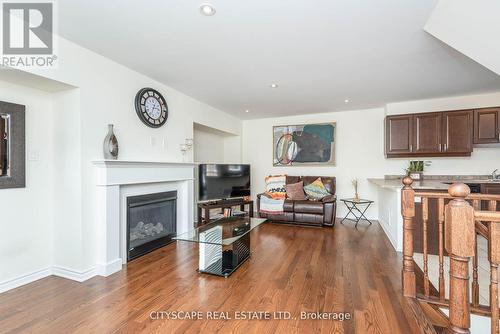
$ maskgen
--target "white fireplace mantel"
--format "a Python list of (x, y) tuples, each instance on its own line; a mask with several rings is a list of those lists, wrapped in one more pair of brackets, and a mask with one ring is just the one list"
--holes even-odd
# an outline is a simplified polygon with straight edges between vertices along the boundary
[(91, 162), (95, 167), (97, 220), (99, 232), (98, 265), (97, 273), (102, 276), (107, 276), (120, 270), (124, 262), (124, 232), (126, 221), (124, 206), (126, 196), (133, 194), (143, 194), (164, 191), (177, 190), (178, 194), (177, 207), (177, 233), (185, 232), (193, 227), (194, 217), (194, 163), (163, 162), (159, 161), (102, 160), (95, 160)]

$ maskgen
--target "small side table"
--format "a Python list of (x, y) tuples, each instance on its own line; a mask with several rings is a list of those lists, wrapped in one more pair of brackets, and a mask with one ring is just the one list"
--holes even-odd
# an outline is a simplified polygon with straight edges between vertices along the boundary
[[(357, 228), (358, 223), (363, 219), (367, 221), (372, 226), (372, 222), (364, 214), (374, 201), (365, 199), (360, 199), (349, 198), (340, 200), (345, 204), (349, 211), (346, 215), (341, 221), (341, 224), (343, 224), (344, 220), (349, 220), (355, 222), (355, 228)], [(348, 217), (350, 215), (354, 216), (354, 219)], [(365, 207), (360, 209), (359, 206), (363, 206)]]

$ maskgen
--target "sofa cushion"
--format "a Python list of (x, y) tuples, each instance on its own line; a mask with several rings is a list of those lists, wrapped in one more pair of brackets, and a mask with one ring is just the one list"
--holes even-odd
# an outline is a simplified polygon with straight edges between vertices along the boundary
[(328, 203), (337, 201), (336, 200), (336, 195), (328, 195), (326, 196), (320, 200), (324, 203)]
[(323, 204), (322, 202), (318, 202), (306, 200), (302, 201), (294, 201), (294, 212), (299, 213), (323, 214)]
[(285, 199), (286, 197), (286, 188), (285, 190), (286, 175), (279, 175), (275, 176), (269, 176), (265, 178), (266, 186), (266, 194), (270, 196), (273, 199)]
[(306, 213), (295, 213), (294, 216), (294, 220), (295, 222), (308, 224), (315, 225), (319, 225), (319, 226), (323, 225), (323, 219), (324, 221), (323, 215), (314, 214)]
[(292, 200), (288, 200), (288, 199), (284, 201), (283, 210), (285, 212), (294, 212), (294, 201)]
[(286, 178), (286, 184), (291, 184), (296, 183), (301, 181), (301, 176), (295, 176), (287, 175)]
[(317, 178), (315, 181), (305, 186), (304, 185), (304, 190), (308, 197), (314, 200), (320, 200), (326, 196), (330, 195), (330, 194), (326, 189), (322, 181), (321, 182), (321, 178)]
[(296, 183), (290, 184), (286, 184), (286, 192), (287, 198), (291, 199), (292, 200), (306, 200), (306, 196), (304, 192), (303, 186), (303, 182), (301, 181)]
[[(326, 190), (331, 194), (335, 194), (336, 192), (336, 178), (334, 177), (330, 177), (322, 176), (320, 177)], [(304, 176), (300, 179), (304, 182), (304, 186), (306, 186), (311, 183), (313, 183), (317, 178), (318, 180), (319, 176)], [(291, 176), (287, 176), (287, 184), (290, 177)]]
[(260, 217), (263, 218), (265, 218), (271, 221), (291, 222), (295, 221), (294, 220), (294, 213), (292, 212), (284, 212), (281, 214), (264, 214), (260, 213)]

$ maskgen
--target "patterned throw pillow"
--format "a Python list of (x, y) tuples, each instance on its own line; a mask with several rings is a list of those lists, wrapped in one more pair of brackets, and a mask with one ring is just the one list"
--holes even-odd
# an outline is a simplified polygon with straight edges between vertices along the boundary
[(324, 197), (330, 195), (330, 194), (326, 189), (321, 179), (322, 178), (317, 178), (315, 181), (303, 187), (305, 192), (311, 200), (320, 200)]
[(286, 181), (286, 175), (278, 175), (276, 176), (270, 176), (266, 177), (265, 181), (266, 183), (266, 194), (270, 196), (271, 198), (276, 199), (285, 199), (286, 197), (286, 191), (285, 187)]
[(295, 183), (286, 185), (286, 194), (288, 199), (293, 200), (306, 200), (306, 196), (304, 192), (303, 186), (303, 182), (302, 181)]

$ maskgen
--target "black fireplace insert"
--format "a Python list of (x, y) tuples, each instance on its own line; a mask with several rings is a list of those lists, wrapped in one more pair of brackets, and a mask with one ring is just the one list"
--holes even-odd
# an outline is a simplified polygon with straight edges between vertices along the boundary
[(177, 214), (176, 210), (177, 198), (177, 191), (165, 192), (150, 194), (127, 197), (127, 260), (129, 261), (148, 253), (156, 249), (164, 246), (172, 242), (172, 238), (176, 235), (176, 222)]

